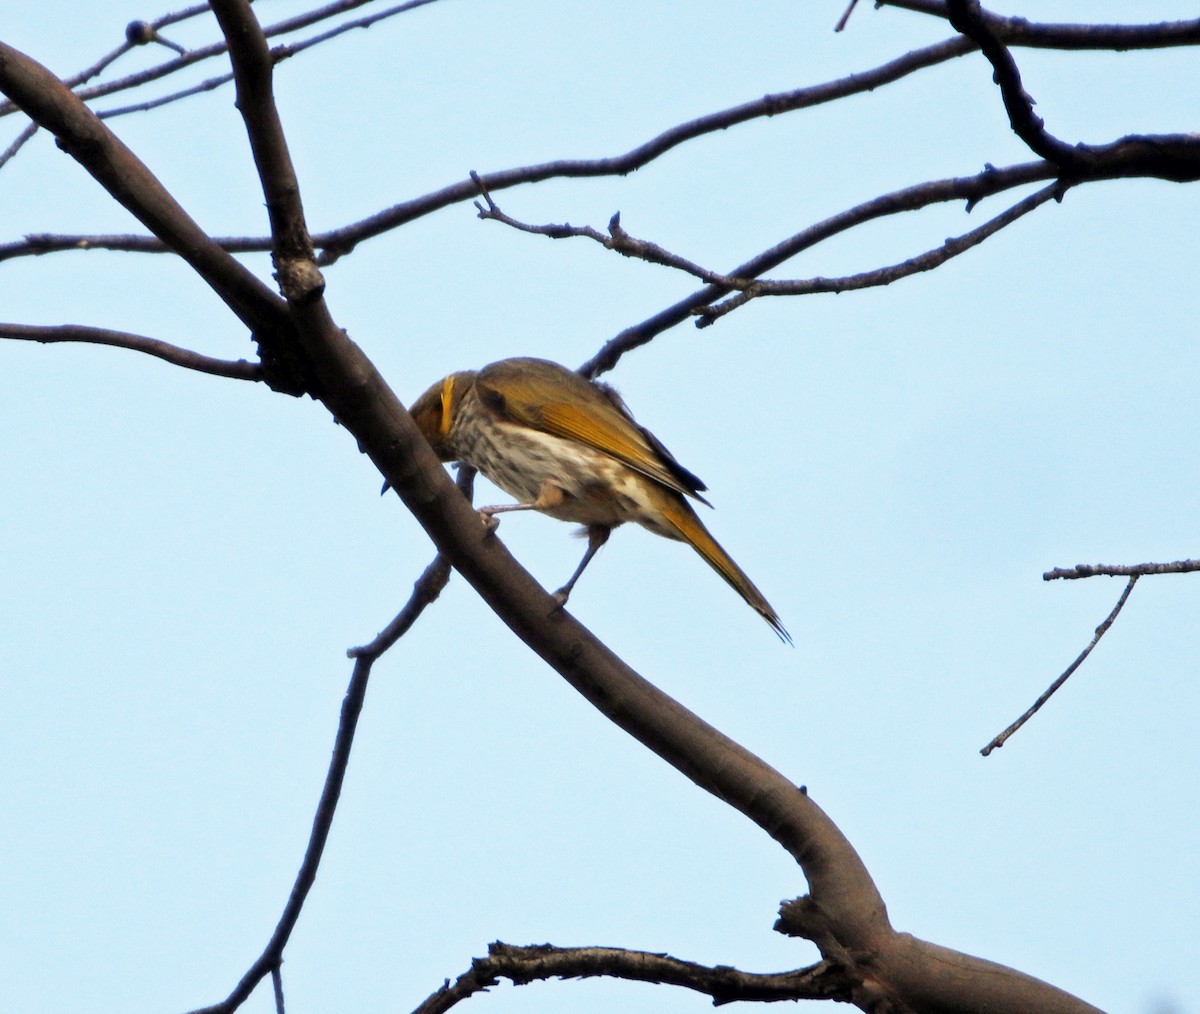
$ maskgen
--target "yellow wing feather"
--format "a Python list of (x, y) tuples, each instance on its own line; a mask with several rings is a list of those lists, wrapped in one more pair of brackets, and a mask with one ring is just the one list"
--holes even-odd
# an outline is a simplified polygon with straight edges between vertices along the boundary
[(651, 442), (645, 433), (605, 390), (562, 366), (545, 360), (520, 358), (501, 361), (481, 369), (476, 382), (487, 404), (489, 391), (494, 397), (491, 407), (507, 416), (510, 420), (555, 436), (576, 440), (616, 458), (635, 470), (679, 493), (699, 498), (697, 491), (704, 488), (702, 483), (679, 465), (657, 441)]

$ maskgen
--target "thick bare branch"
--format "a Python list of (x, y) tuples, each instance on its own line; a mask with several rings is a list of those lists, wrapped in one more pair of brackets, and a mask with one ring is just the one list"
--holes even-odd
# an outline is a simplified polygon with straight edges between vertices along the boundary
[(1024, 89), (1016, 63), (1007, 47), (989, 27), (978, 0), (947, 0), (947, 17), (954, 28), (977, 44), (993, 67), (995, 81), (999, 85), (1010, 123), (1014, 131), (1035, 154), (1052, 162), (1069, 172), (1076, 167), (1077, 157), (1069, 146), (1047, 132), (1042, 119), (1034, 111), (1034, 100)]
[(0, 338), (48, 343), (72, 342), (103, 345), (129, 349), (153, 356), (177, 366), (225, 378), (253, 381), (261, 381), (266, 378), (261, 365), (243, 360), (229, 361), (214, 358), (153, 338), (107, 329), (77, 325), (65, 325), (49, 326), (0, 323)]

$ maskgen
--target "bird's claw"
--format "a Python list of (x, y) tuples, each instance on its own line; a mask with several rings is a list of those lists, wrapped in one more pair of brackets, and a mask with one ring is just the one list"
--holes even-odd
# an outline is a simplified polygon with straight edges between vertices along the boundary
[(500, 522), (498, 518), (491, 512), (481, 510), (477, 512), (484, 526), (489, 533), (494, 533), (499, 526)]
[(570, 593), (570, 588), (564, 587), (555, 591), (551, 596), (556, 603), (559, 610), (564, 608), (568, 600)]

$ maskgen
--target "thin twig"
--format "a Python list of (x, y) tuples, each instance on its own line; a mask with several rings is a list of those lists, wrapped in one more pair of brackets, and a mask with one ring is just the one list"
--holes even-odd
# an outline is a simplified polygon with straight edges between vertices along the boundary
[(709, 284), (731, 289), (745, 289), (757, 284), (754, 279), (733, 278), (705, 268), (652, 242), (635, 238), (621, 228), (619, 211), (610, 218), (607, 233), (603, 233), (590, 226), (575, 227), (568, 223), (536, 225), (520, 221), (503, 212), (491, 196), (479, 175), (473, 171), (469, 174), (479, 188), (487, 207), (476, 201), (475, 206), (480, 219), (496, 221), (522, 232), (556, 239), (573, 238), (588, 238), (611, 250), (623, 255), (683, 271)]
[(98, 111), (97, 115), (102, 119), (109, 119), (138, 112), (150, 111), (189, 97), (214, 90), (233, 80), (233, 74), (228, 72), (204, 80), (195, 85), (145, 101)]
[(980, 751), (985, 758), (995, 749), (1003, 746), (1008, 739), (1032, 717), (1080, 666), (1112, 624), (1124, 606), (1139, 578), (1139, 574), (1133, 574), (1113, 609), (1103, 622), (1096, 628), (1095, 633), (1089, 644), (1071, 664), (1049, 687), (1024, 714), (990, 742)]
[[(398, 641), (410, 628), (426, 607), (438, 598), (448, 582), (450, 574), (450, 562), (439, 553), (416, 581), (409, 599), (393, 620), (368, 644), (348, 649), (347, 654), (351, 659), (366, 658), (377, 659)], [(468, 501), (473, 499), (475, 469), (459, 464), (456, 484)], [(382, 492), (386, 493), (389, 487), (386, 482)]]
[[(397, 615), (377, 637), (367, 645), (349, 649), (346, 654), (355, 661), (355, 666), (344, 700), (332, 757), (314, 819), (309, 841), (286, 906), (264, 951), (225, 1000), (192, 1014), (230, 1014), (247, 999), (264, 976), (270, 972), (274, 984), (277, 1010), (282, 1011), (282, 990), (279, 972), (284, 950), (316, 876), (338, 803), (372, 666), (412, 625), (428, 606), (438, 598), (449, 577), (449, 564), (440, 553), (416, 581), (409, 599)], [(459, 469), (458, 488), (469, 501), (472, 496), (475, 470), (464, 467)]]
[(332, 757), (314, 819), (308, 844), (288, 900), (273, 933), (264, 950), (224, 1001), (196, 1011), (192, 1014), (230, 1014), (247, 999), (264, 976), (277, 973), (285, 948), (315, 879), (336, 811), (371, 670), (374, 663), (412, 624), (426, 606), (436, 599), (445, 582), (439, 567), (440, 555), (426, 570), (415, 584), (411, 598), (395, 620), (370, 645), (347, 652), (356, 661), (344, 699)]
[(839, 32), (843, 31), (847, 23), (857, 4), (858, 0), (849, 0), (848, 5), (844, 12), (839, 19), (835, 26), (835, 32)]
[(278, 963), (271, 968), (271, 974), (276, 1014), (286, 1014), (281, 974), (281, 965)]
[(1080, 564), (1070, 568), (1055, 568), (1043, 574), (1043, 580), (1048, 581), (1059, 579), (1080, 579), (1095, 576), (1144, 576), (1174, 573), (1188, 573), (1200, 571), (1200, 560), (1187, 559), (1170, 563), (1146, 563), (1134, 565), (1110, 565), (1100, 564), (1094, 565)]
[[(0, 262), (27, 256), (41, 256), (53, 252), (100, 250), (112, 252), (171, 253), (171, 248), (161, 240), (153, 236), (130, 234), (65, 234), (29, 233), (20, 241), (0, 245)], [(266, 237), (218, 237), (213, 237), (214, 242), (228, 253), (266, 252), (270, 250), (270, 239)]]
[(39, 128), (36, 123), (31, 122), (24, 127), (5, 151), (0, 154), (0, 169), (13, 158), (30, 139), (35, 135)]
[(119, 58), (138, 46), (153, 42), (165, 45), (178, 53), (183, 53), (183, 48), (164, 40), (158, 33), (158, 29), (209, 13), (208, 3), (201, 3), (159, 17), (150, 22), (136, 20), (126, 25), (124, 42), (91, 66), (64, 80), (68, 87), (74, 88), (99, 75)]
[(332, 824), (349, 760), (357, 723), (364, 701), (373, 659), (361, 658), (356, 661), (343, 701), (333, 753), (322, 792), (318, 803), (308, 844), (286, 905), (271, 937), (261, 955), (252, 965), (225, 1000), (211, 1006), (197, 1010), (192, 1014), (231, 1014), (248, 998), (260, 981), (279, 966), (283, 952), (314, 882)]
[(129, 333), (80, 325), (66, 325), (48, 326), (0, 323), (0, 339), (34, 341), (46, 344), (68, 342), (103, 345), (128, 349), (144, 353), (181, 367), (216, 376), (247, 381), (261, 381), (265, 380), (263, 366), (243, 360), (230, 361), (218, 359), (153, 338)]

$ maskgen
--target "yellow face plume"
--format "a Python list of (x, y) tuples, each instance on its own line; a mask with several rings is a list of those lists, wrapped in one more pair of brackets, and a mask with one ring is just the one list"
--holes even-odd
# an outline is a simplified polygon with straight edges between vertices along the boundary
[(457, 457), (450, 443), (450, 431), (462, 399), (475, 383), (476, 371), (464, 371), (452, 374), (432, 386), (413, 403), (410, 412), (422, 433), (442, 461), (454, 461)]

